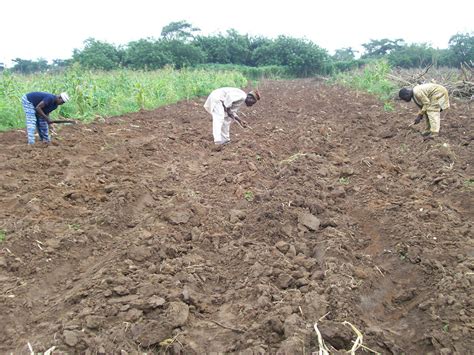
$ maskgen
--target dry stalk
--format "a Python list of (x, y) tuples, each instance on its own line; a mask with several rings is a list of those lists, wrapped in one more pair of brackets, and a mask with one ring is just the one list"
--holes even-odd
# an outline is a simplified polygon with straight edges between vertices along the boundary
[(317, 334), (319, 350), (318, 353), (318, 355), (330, 355), (329, 350), (326, 345), (325, 346), (324, 340), (319, 330), (316, 322), (314, 325), (314, 328)]
[(355, 352), (361, 347), (363, 340), (363, 336), (361, 332), (353, 325), (349, 322), (347, 321), (345, 321), (341, 324), (345, 325), (349, 325), (355, 333), (356, 333), (357, 337), (352, 348), (349, 351), (351, 355), (355, 355)]
[(426, 67), (424, 71), (412, 80), (414, 82), (418, 82), (418, 80), (422, 78), (428, 71), (432, 66), (433, 65), (432, 63)]
[(169, 347), (175, 342), (176, 342), (181, 345), (182, 348), (184, 346), (176, 339), (182, 334), (180, 333), (179, 333), (172, 338), (169, 338), (162, 341), (158, 344), (162, 347), (166, 346), (165, 351), (164, 349), (165, 353), (166, 353)]
[(385, 276), (381, 270), (376, 264), (375, 266), (376, 270), (383, 276), (381, 277), (385, 277)]
[(308, 155), (305, 153), (296, 153), (288, 158), (279, 162), (279, 164), (291, 163), (295, 161), (301, 157)]
[[(356, 355), (356, 351), (361, 348), (369, 351), (377, 355), (381, 355), (380, 353), (369, 348), (363, 345), (363, 335), (354, 325), (347, 321), (343, 321), (342, 324), (351, 328), (356, 335), (356, 340), (353, 340), (353, 345), (351, 349), (346, 351), (347, 353), (352, 355)], [(317, 335), (319, 350), (317, 354), (320, 355), (330, 355), (330, 350), (326, 345), (320, 331), (318, 330), (317, 322), (313, 325)], [(327, 313), (318, 320), (321, 321), (329, 313)]]
[(320, 317), (318, 321), (320, 322), (321, 321), (325, 319), (331, 312), (329, 310), (327, 313)]

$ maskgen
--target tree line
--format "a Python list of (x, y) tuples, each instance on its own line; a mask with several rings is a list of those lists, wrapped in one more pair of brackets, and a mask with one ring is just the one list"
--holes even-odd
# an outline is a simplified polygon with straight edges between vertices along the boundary
[(154, 70), (169, 66), (179, 69), (185, 67), (193, 67), (204, 64), (223, 64), (256, 67), (274, 66), (283, 67), (289, 75), (299, 77), (330, 74), (334, 72), (349, 70), (360, 66), (373, 59), (386, 58), (392, 66), (406, 68), (422, 67), (432, 64), (440, 66), (459, 67), (464, 61), (471, 65), (474, 60), (474, 33), (457, 34), (450, 37), (448, 49), (436, 49), (425, 43), (417, 44), (408, 44), (402, 39), (386, 39), (372, 40), (362, 45), (364, 52), (356, 59), (358, 53), (352, 47), (337, 49), (332, 57), (326, 50), (309, 40), (289, 37), (282, 35), (272, 39), (259, 36), (253, 37), (246, 34), (241, 34), (232, 29), (223, 34), (205, 36), (197, 34), (200, 30), (185, 21), (177, 21), (163, 27), (160, 38), (148, 38), (130, 42), (125, 45), (118, 46), (91, 38), (84, 40), (84, 49), (75, 49), (71, 59), (63, 60), (58, 59), (49, 64), (45, 59), (29, 60), (18, 58), (13, 60), (14, 64), (11, 71), (25, 74), (49, 70), (61, 70), (75, 63), (89, 69), (108, 70), (123, 68), (142, 70)]

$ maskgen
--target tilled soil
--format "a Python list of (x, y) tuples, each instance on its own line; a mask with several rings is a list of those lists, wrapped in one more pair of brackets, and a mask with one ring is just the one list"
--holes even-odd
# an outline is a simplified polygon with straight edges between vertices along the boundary
[(37, 353), (51, 348), (70, 353), (166, 352), (187, 354), (208, 352), (285, 353), (311, 353), (319, 349), (315, 323), (328, 347), (350, 350), (357, 336), (346, 321), (363, 333), (363, 345), (384, 354), (468, 354), (474, 349), (472, 313), (473, 254), (473, 113), (468, 103), (453, 101), (450, 109), (442, 113), (441, 138), (423, 143), (419, 127), (407, 128), (418, 112), (414, 103), (396, 103), (395, 112), (385, 112), (382, 104), (372, 96), (312, 80), (267, 81), (261, 85), (262, 100), (251, 108), (243, 108), (241, 116), (249, 122), (252, 129), (231, 128), (232, 143), (219, 152), (213, 149), (210, 117), (203, 109), (204, 98), (85, 125), (62, 127), (51, 146), (28, 148), (24, 131), (0, 133), (0, 227), (7, 236), (0, 241), (0, 352)]

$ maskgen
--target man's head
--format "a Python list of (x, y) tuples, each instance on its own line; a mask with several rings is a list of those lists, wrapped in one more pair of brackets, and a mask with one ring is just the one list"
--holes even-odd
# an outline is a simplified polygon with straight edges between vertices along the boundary
[(67, 93), (64, 92), (59, 95), (57, 95), (56, 100), (57, 104), (60, 105), (61, 105), (69, 101), (70, 99)]
[(403, 88), (399, 91), (399, 95), (400, 99), (404, 100), (404, 101), (408, 102), (412, 99), (413, 95), (413, 90), (411, 89)]
[(255, 91), (251, 91), (248, 93), (246, 98), (245, 101), (246, 106), (250, 107), (251, 106), (255, 104), (259, 99), (260, 101), (260, 95), (258, 91), (256, 89)]

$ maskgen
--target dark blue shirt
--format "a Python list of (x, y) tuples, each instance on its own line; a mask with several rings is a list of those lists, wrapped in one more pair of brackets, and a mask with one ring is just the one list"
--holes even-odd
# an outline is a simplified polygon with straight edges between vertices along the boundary
[(32, 103), (35, 108), (42, 101), (43, 101), (45, 105), (42, 109), (45, 114), (47, 115), (58, 107), (58, 106), (55, 101), (56, 99), (56, 95), (50, 93), (42, 92), (31, 92), (26, 95), (28, 101)]

